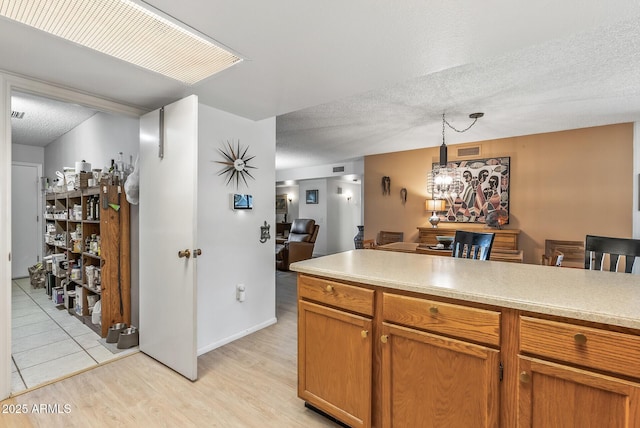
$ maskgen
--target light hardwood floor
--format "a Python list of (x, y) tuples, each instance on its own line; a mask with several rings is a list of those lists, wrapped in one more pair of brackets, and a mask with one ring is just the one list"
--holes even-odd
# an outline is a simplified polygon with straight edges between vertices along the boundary
[[(294, 273), (277, 272), (276, 286), (278, 323), (274, 325), (198, 357), (198, 381), (191, 382), (140, 352), (69, 378), (3, 401), (0, 410), (0, 427), (223, 427), (227, 428), (244, 427), (338, 427), (334, 423), (305, 408), (302, 401), (297, 398), (297, 319), (295, 277)], [(15, 406), (25, 407), (29, 414), (2, 414), (3, 410), (16, 410)], [(46, 410), (46, 413), (34, 413), (34, 405), (36, 410)], [(41, 405), (50, 405), (47, 410)]]

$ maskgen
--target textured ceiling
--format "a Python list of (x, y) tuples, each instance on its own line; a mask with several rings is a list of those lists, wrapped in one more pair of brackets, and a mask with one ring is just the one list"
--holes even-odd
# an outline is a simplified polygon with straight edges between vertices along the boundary
[(23, 119), (11, 118), (12, 143), (43, 147), (59, 138), (96, 113), (96, 111), (74, 104), (66, 103), (42, 97), (20, 92), (13, 92), (11, 100), (11, 110), (24, 113)]
[(238, 52), (246, 61), (191, 87), (7, 20), (0, 19), (0, 68), (150, 110), (191, 94), (198, 94), (201, 103), (255, 120), (277, 116), (276, 167), (281, 169), (338, 162), (368, 154), (440, 145), (442, 112), (454, 126), (466, 127), (470, 112), (481, 111), (486, 115), (467, 134), (447, 133), (447, 143), (472, 141), (638, 120), (640, 113), (640, 34), (640, 1), (617, 0), (614, 5), (600, 0), (528, 1), (503, 0), (438, 2), (430, 0), (407, 0), (400, 2), (365, 0), (310, 2), (279, 0), (267, 2), (237, 2), (225, 0), (150, 0), (146, 2)]

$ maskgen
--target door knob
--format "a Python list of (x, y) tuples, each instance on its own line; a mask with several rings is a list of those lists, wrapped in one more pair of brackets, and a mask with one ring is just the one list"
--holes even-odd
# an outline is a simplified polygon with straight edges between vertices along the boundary
[(202, 255), (202, 250), (200, 249), (195, 249), (193, 254), (194, 258), (196, 258), (201, 255)]
[(191, 255), (191, 251), (188, 249), (181, 251), (178, 252), (178, 257), (180, 258), (184, 258), (182, 257), (189, 259)]

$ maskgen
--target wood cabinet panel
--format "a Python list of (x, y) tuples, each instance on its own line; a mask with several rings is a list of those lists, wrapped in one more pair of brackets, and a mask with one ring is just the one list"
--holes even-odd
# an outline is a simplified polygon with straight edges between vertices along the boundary
[(431, 300), (387, 293), (383, 293), (383, 320), (399, 324), (470, 340), (495, 346), (500, 346), (500, 312), (492, 311)]
[(640, 384), (630, 382), (570, 367), (526, 357), (519, 357), (520, 384), (519, 393), (519, 411), (518, 428), (574, 427), (615, 428), (636, 428), (640, 417)]
[(372, 348), (372, 323), (371, 319), (304, 301), (298, 301), (298, 395), (307, 402), (353, 427), (370, 427), (371, 421)]
[(549, 358), (582, 366), (638, 378), (640, 374), (640, 337), (632, 335), (565, 323), (522, 316), (520, 320), (520, 352)]
[(497, 427), (499, 418), (499, 351), (473, 344), (390, 324), (384, 322), (382, 330), (382, 389), (383, 427), (439, 428), (444, 427)]
[(372, 317), (374, 308), (374, 290), (349, 285), (333, 281), (300, 275), (298, 279), (298, 288), (299, 298), (307, 299), (333, 306)]
[(465, 230), (481, 232), (490, 232), (495, 234), (493, 248), (512, 250), (518, 250), (518, 237), (521, 230), (515, 229), (489, 229), (485, 227), (469, 224), (455, 224), (455, 226), (434, 228), (418, 227), (419, 232), (418, 243), (434, 246), (438, 243), (435, 236), (454, 236), (456, 230)]

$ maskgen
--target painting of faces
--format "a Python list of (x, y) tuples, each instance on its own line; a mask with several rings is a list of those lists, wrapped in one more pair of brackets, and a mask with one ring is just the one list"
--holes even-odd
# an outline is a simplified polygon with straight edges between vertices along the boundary
[(510, 157), (505, 157), (493, 158), (451, 162), (447, 165), (457, 169), (455, 176), (461, 181), (457, 187), (460, 192), (446, 196), (446, 212), (440, 215), (442, 221), (484, 223), (492, 227), (499, 227), (509, 222), (509, 189)]

